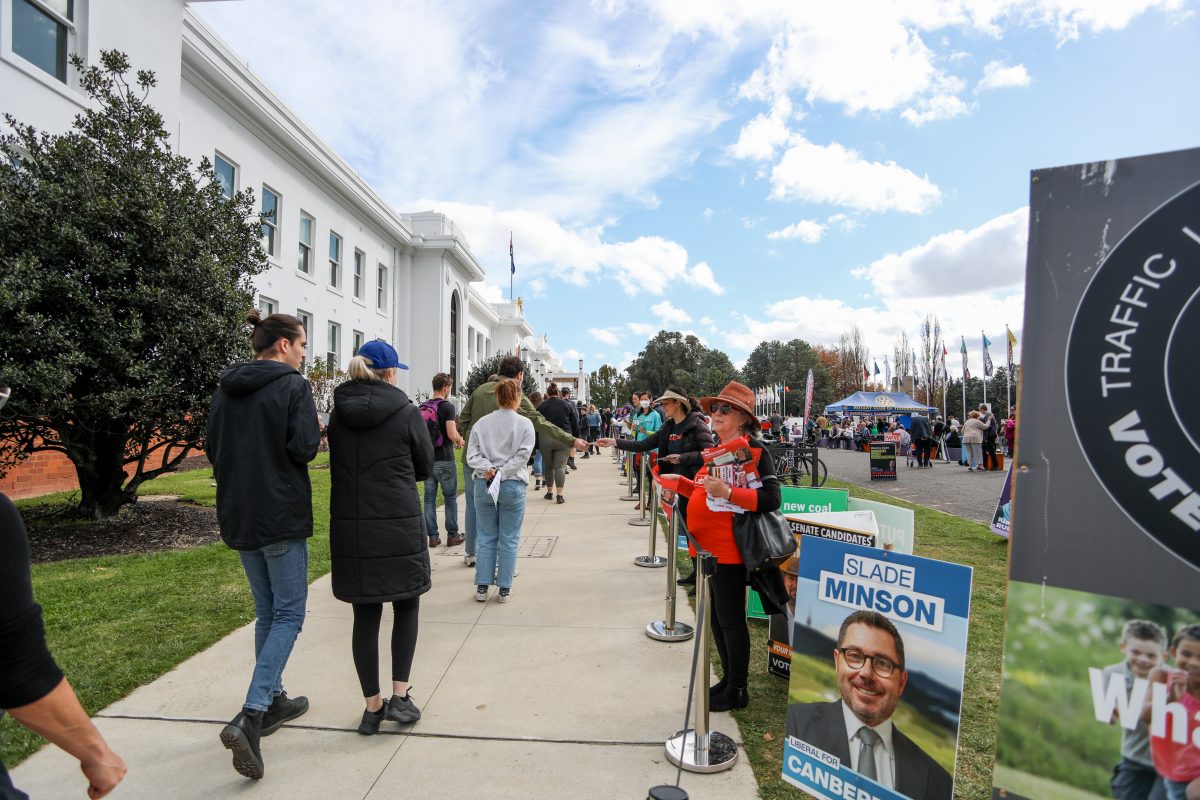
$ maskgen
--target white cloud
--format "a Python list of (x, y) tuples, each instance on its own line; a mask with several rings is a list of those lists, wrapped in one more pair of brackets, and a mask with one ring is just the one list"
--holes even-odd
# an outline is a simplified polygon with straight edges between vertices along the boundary
[(976, 93), (992, 89), (1020, 87), (1028, 86), (1031, 82), (1031, 77), (1023, 64), (1018, 64), (1014, 66), (1006, 66), (998, 61), (992, 61), (985, 65), (983, 78), (979, 82), (975, 89)]
[(1029, 208), (1024, 207), (988, 221), (969, 231), (957, 230), (935, 236), (924, 243), (898, 254), (889, 254), (854, 272), (855, 276), (868, 278), (881, 297), (956, 297), (950, 305), (959, 305), (958, 295), (1014, 289), (1021, 286), (1024, 280)]
[(485, 282), (481, 282), (472, 284), (472, 289), (490, 303), (500, 303), (505, 301), (505, 293), (503, 288), (499, 286)]
[(787, 151), (771, 171), (772, 197), (781, 200), (798, 200), (839, 205), (861, 210), (923, 213), (941, 201), (941, 191), (926, 177), (921, 177), (892, 161), (884, 162), (867, 161), (860, 154), (837, 143), (818, 145), (799, 135), (793, 138)]
[(1083, 29), (1093, 34), (1124, 29), (1135, 18), (1149, 11), (1181, 12), (1186, 6), (1185, 0), (963, 0), (963, 5), (975, 27), (997, 37), (1002, 34), (1005, 23), (1054, 28), (1061, 43), (1080, 38)]
[(804, 219), (780, 229), (769, 233), (767, 237), (769, 240), (794, 239), (810, 244), (819, 242), (826, 230), (826, 225), (814, 220)]
[(577, 349), (571, 348), (564, 351), (560, 354), (560, 358), (566, 369), (570, 369), (576, 365), (571, 362), (577, 362), (581, 357), (582, 355)]
[(660, 330), (660, 327), (646, 323), (636, 322), (629, 322), (626, 326), (632, 333), (644, 336), (652, 336)]
[(862, 226), (861, 221), (855, 216), (848, 215), (843, 213), (837, 213), (829, 216), (826, 220), (826, 225), (831, 227), (835, 226), (844, 231), (851, 231)]
[(790, 135), (788, 121), (792, 114), (792, 105), (786, 96), (776, 99), (769, 114), (759, 114), (744, 125), (741, 130), (737, 142), (729, 148), (729, 155), (734, 158), (761, 161), (773, 159), (779, 147), (785, 144)]
[(691, 322), (692, 318), (687, 312), (674, 306), (669, 300), (664, 300), (650, 307), (651, 312), (659, 318), (665, 326), (677, 323)]
[(588, 329), (588, 333), (596, 340), (606, 345), (615, 346), (619, 344), (619, 338), (615, 333), (607, 329), (593, 327)]
[(705, 220), (709, 220), (713, 217), (714, 213), (713, 208), (705, 208), (702, 213), (702, 215)]
[(960, 78), (941, 74), (934, 83), (934, 91), (930, 94), (918, 99), (914, 105), (904, 110), (900, 116), (913, 125), (919, 126), (930, 122), (943, 120), (966, 114), (970, 111), (968, 106), (958, 95), (966, 86)]
[(537, 298), (545, 296), (546, 284), (545, 279), (539, 278), (535, 278), (529, 281), (529, 286), (532, 297)]
[(723, 295), (725, 291), (724, 287), (717, 283), (712, 268), (705, 262), (701, 261), (692, 267), (689, 274), (689, 280), (691, 285), (697, 288), (703, 289), (717, 295)]

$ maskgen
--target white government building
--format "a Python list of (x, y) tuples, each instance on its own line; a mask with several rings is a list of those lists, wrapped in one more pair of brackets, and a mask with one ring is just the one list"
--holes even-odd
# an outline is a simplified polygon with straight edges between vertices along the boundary
[(196, 163), (208, 156), (225, 191), (251, 188), (267, 219), (262, 240), (271, 267), (254, 279), (261, 310), (296, 314), (307, 326), (310, 357), (331, 357), (343, 370), (359, 345), (376, 337), (391, 341), (411, 370), (401, 373), (401, 387), (410, 392), (428, 392), (433, 374), (446, 371), (460, 388), (473, 363), (499, 352), (520, 352), (529, 362), (539, 387), (552, 380), (586, 389), (582, 360), (577, 371), (565, 371), (544, 336), (536, 337), (520, 302), (489, 303), (471, 286), (486, 276), (455, 222), (438, 212), (398, 213), (249, 70), (243, 61), (187, 8), (203, 0), (0, 0), (0, 110), (45, 132), (63, 132), (88, 103), (66, 54), (79, 53), (89, 65), (97, 63), (101, 49), (124, 51), (134, 69), (152, 69), (159, 82), (148, 99), (163, 116), (173, 149)]

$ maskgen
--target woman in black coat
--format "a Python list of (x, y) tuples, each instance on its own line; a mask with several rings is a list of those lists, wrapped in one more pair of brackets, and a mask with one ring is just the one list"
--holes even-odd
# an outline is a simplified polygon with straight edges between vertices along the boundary
[[(330, 531), (333, 594), (353, 606), (352, 652), (366, 706), (358, 732), (373, 735), (384, 718), (403, 723), (415, 722), (422, 714), (409, 695), (409, 677), (417, 639), (419, 596), (431, 588), (431, 569), (418, 484), (430, 476), (434, 457), (432, 441), (418, 407), (394, 384), (397, 370), (402, 367), (391, 345), (378, 339), (363, 346), (349, 364), (350, 381), (336, 388), (329, 428), (331, 482)], [(391, 639), (392, 696), (385, 702), (379, 688), (378, 634), (384, 602), (393, 605), (394, 619)]]

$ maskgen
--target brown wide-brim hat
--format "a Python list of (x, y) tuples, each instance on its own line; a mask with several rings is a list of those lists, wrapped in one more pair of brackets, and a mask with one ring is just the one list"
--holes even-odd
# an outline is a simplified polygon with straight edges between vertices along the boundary
[(653, 401), (655, 403), (660, 403), (665, 400), (674, 400), (689, 405), (689, 401), (688, 398), (668, 389), (662, 395)]
[(708, 415), (710, 404), (714, 402), (727, 403), (743, 412), (751, 419), (757, 421), (757, 416), (754, 410), (755, 404), (755, 396), (753, 391), (746, 386), (736, 381), (730, 381), (717, 396), (708, 396), (700, 398), (701, 411)]

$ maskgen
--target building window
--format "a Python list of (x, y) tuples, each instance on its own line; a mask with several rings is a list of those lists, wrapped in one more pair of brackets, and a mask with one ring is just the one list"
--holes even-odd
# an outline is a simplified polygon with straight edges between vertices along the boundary
[(214, 154), (214, 170), (216, 179), (222, 194), (228, 199), (232, 199), (233, 195), (236, 190), (236, 166), (218, 153)]
[(278, 312), (278, 303), (274, 300), (260, 295), (258, 304), (261, 317), (265, 318)]
[(342, 237), (331, 231), (329, 237), (329, 286), (336, 288), (340, 288), (340, 267), (342, 248)]
[(330, 321), (328, 327), (328, 350), (326, 354), (327, 368), (336, 368), (339, 363), (340, 324)]
[(262, 188), (262, 245), (265, 253), (270, 257), (277, 256), (276, 244), (279, 214), (279, 196), (265, 185)]
[(74, 32), (74, 0), (12, 0), (12, 39), (11, 46), (14, 53), (65, 84), (68, 78), (68, 55), (72, 36)]
[(353, 280), (353, 297), (361, 302), (364, 298), (365, 270), (365, 253), (357, 249), (354, 251)]
[(305, 373), (308, 358), (311, 352), (312, 345), (311, 336), (311, 327), (312, 317), (310, 313), (302, 310), (298, 310), (296, 315), (305, 333), (306, 344), (304, 356), (301, 363), (300, 372)]
[(355, 330), (353, 333), (353, 351), (352, 356), (356, 356), (363, 345), (365, 337), (363, 332)]
[(475, 336), (473, 327), (468, 326), (467, 350), (467, 354), (469, 362), (474, 360), (475, 354), (474, 342)]
[(299, 248), (297, 270), (305, 274), (310, 274), (311, 268), (312, 236), (315, 223), (313, 218), (302, 212), (300, 216), (299, 227)]
[(454, 292), (451, 298), (450, 321), (450, 348), (449, 373), (451, 380), (451, 387), (452, 392), (457, 391), (455, 387), (458, 385), (457, 376), (457, 334), (459, 310), (458, 292)]
[(386, 311), (386, 304), (388, 284), (388, 268), (380, 263), (377, 269), (377, 309), (380, 311)]

